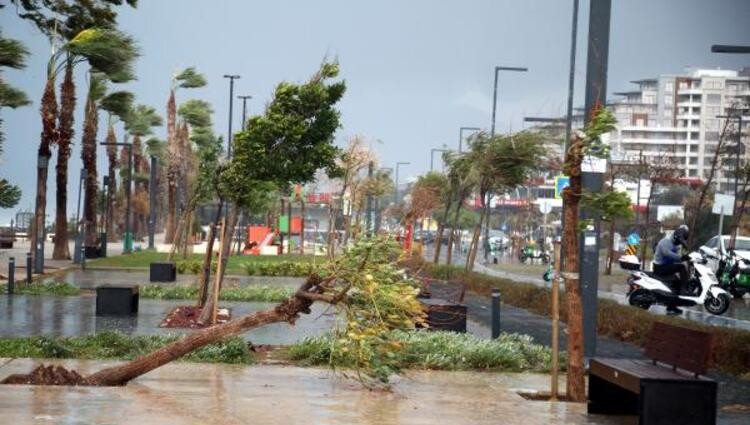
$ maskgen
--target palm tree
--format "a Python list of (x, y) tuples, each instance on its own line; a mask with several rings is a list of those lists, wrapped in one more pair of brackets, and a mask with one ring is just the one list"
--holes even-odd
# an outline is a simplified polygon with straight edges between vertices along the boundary
[(170, 90), (170, 94), (167, 105), (167, 144), (169, 155), (169, 161), (167, 174), (168, 194), (167, 217), (165, 233), (165, 243), (173, 243), (176, 225), (177, 184), (180, 178), (180, 170), (181, 160), (179, 141), (177, 138), (177, 128), (176, 119), (177, 111), (175, 97), (176, 90), (179, 88), (196, 88), (205, 86), (207, 84), (204, 76), (196, 71), (194, 67), (190, 67), (178, 73), (172, 79)]
[(154, 108), (144, 105), (138, 105), (132, 109), (125, 120), (125, 129), (133, 138), (132, 145), (135, 182), (135, 197), (134, 209), (135, 215), (133, 232), (137, 235), (141, 234), (145, 228), (145, 218), (148, 212), (147, 192), (149, 175), (148, 175), (149, 163), (144, 159), (143, 151), (142, 138), (153, 133), (153, 127), (162, 125), (163, 121)]
[[(22, 43), (16, 40), (3, 38), (0, 34), (0, 68), (5, 67), (16, 69), (21, 69), (25, 67), (25, 60), (28, 52)], [(17, 89), (4, 82), (0, 74), (0, 108), (6, 107), (15, 108), (27, 105), (30, 103), (24, 92)], [(19, 187), (11, 184), (5, 179), (0, 179), (0, 208), (10, 208), (16, 205), (22, 195)], [(2, 154), (4, 141), (4, 135), (2, 129), (2, 119), (0, 116), (0, 154)]]
[[(72, 54), (85, 54), (91, 67), (89, 74), (89, 91), (84, 112), (84, 120), (81, 157), (86, 174), (84, 195), (83, 221), (84, 225), (84, 245), (86, 250), (95, 250), (98, 244), (96, 208), (96, 204), (98, 189), (98, 180), (96, 166), (97, 135), (99, 106), (107, 91), (107, 81), (118, 83), (126, 82), (134, 79), (132, 68), (133, 63), (138, 56), (138, 50), (133, 39), (129, 36), (117, 30), (93, 30), (83, 30), (72, 42)], [(88, 41), (79, 46), (78, 39)]]

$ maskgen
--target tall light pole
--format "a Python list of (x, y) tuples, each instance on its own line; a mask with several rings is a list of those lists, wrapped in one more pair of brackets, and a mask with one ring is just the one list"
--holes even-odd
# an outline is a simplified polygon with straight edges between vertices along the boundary
[(156, 215), (156, 187), (157, 165), (157, 157), (152, 155), (150, 158), (151, 165), (150, 169), (149, 188), (149, 202), (148, 241), (148, 249), (155, 249), (155, 237)]
[[(740, 150), (742, 145), (741, 141), (742, 125), (742, 113), (740, 110), (736, 116), (726, 117), (727, 119), (734, 118), (738, 120), (736, 164), (735, 173), (735, 182), (733, 214), (739, 214), (737, 211), (738, 183), (740, 155)], [(746, 54), (750, 54), (750, 46), (746, 45), (712, 45), (711, 52), (716, 53)], [(735, 217), (731, 237), (730, 240), (730, 249), (734, 249), (736, 238), (738, 231), (739, 217)]]
[(132, 144), (128, 143), (108, 143), (104, 142), (99, 145), (106, 146), (112, 145), (115, 146), (121, 146), (128, 149), (128, 164), (127, 183), (125, 187), (126, 197), (125, 233), (123, 243), (123, 253), (132, 253), (133, 237), (130, 232), (131, 226), (131, 197), (132, 175), (133, 153)]
[[(379, 232), (381, 224), (382, 219), (382, 215), (380, 202), (382, 195), (375, 198), (375, 211), (376, 217), (375, 215), (374, 231), (376, 235)], [(383, 171), (387, 171), (389, 174), (389, 178), (393, 173), (394, 169), (391, 167), (382, 167), (378, 169), (379, 174)]]
[(228, 145), (227, 150), (227, 158), (230, 159), (231, 157), (232, 133), (233, 104), (233, 94), (234, 80), (241, 77), (238, 75), (225, 75), (222, 77), (230, 79), (229, 104), (228, 130), (228, 137), (227, 141)]
[[(497, 101), (498, 75), (500, 71), (519, 72), (527, 72), (529, 68), (522, 67), (495, 66), (494, 71), (493, 105), (492, 110), (491, 137), (495, 135)], [(488, 247), (489, 245), (489, 233), (490, 213), (489, 204), (492, 194), (488, 192), (487, 199), (483, 201), (486, 202), (487, 213), (483, 239), (483, 253), (485, 262), (487, 261), (489, 253)]]
[(459, 132), (459, 138), (458, 153), (462, 153), (463, 136), (463, 132), (466, 131), (479, 131), (482, 129), (478, 127), (460, 127)]
[(444, 148), (432, 148), (430, 154), (430, 171), (432, 172), (434, 169), (434, 154), (437, 152), (449, 152), (449, 150)]
[(410, 165), (410, 162), (397, 162), (395, 168), (395, 185), (396, 205), (400, 204), (399, 191), (399, 169), (401, 165)]
[(246, 96), (236, 96), (239, 97), (237, 98), (242, 100), (242, 129), (244, 130), (245, 128), (247, 112), (246, 111), (246, 104), (247, 100), (252, 99), (252, 96), (248, 95), (244, 95)]

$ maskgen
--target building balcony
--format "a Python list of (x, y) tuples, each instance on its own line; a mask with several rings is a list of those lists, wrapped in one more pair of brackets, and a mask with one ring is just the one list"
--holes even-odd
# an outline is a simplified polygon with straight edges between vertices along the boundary
[(702, 94), (703, 90), (700, 88), (690, 87), (692, 88), (682, 88), (678, 89), (677, 94), (680, 95), (698, 94)]
[(698, 108), (702, 107), (702, 102), (694, 100), (690, 101), (691, 100), (686, 100), (684, 101), (678, 101), (677, 106), (680, 107), (698, 107)]
[(700, 114), (694, 113), (684, 113), (676, 115), (676, 119), (681, 120), (700, 120), (701, 116)]

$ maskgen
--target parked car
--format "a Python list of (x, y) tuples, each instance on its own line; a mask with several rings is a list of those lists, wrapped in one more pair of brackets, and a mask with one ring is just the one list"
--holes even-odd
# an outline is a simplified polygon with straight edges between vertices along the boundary
[[(719, 263), (720, 253), (728, 248), (731, 237), (728, 235), (722, 235), (721, 238), (719, 236), (715, 236), (707, 241), (707, 242), (698, 249), (708, 258), (708, 266), (715, 272), (717, 271)], [(735, 252), (737, 256), (746, 260), (750, 261), (750, 237), (738, 236), (735, 242)]]

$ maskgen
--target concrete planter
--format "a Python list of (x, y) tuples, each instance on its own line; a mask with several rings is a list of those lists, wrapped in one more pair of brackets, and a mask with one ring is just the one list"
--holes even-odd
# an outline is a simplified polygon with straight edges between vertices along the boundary
[(101, 286), (96, 289), (97, 298), (96, 299), (96, 316), (128, 316), (137, 315), (139, 302), (139, 286), (130, 287), (118, 286)]
[(171, 262), (155, 262), (150, 264), (150, 282), (172, 282), (176, 281), (176, 268), (175, 263)]

